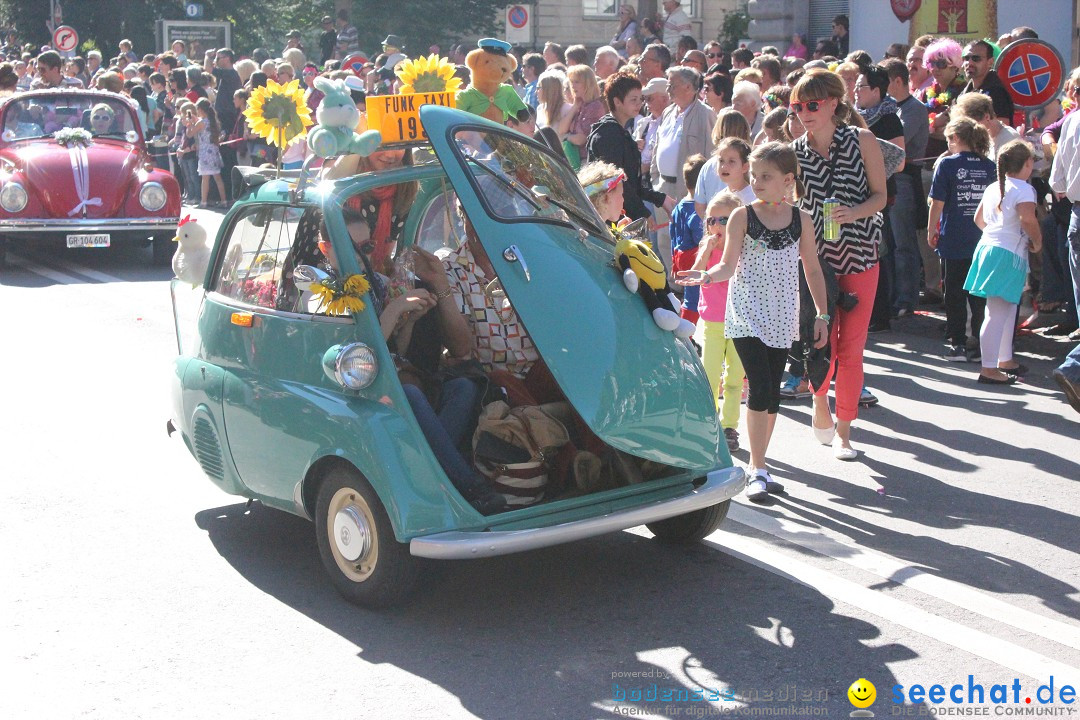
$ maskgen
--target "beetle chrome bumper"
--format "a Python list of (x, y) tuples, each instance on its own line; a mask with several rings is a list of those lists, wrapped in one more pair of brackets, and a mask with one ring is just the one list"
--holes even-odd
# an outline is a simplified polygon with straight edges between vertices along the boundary
[(514, 553), (546, 547), (587, 538), (681, 515), (726, 501), (738, 494), (745, 487), (745, 476), (742, 468), (732, 467), (708, 473), (704, 484), (685, 495), (606, 515), (542, 528), (501, 531), (452, 531), (411, 539), (409, 552), (414, 556), (443, 560), (456, 559), (474, 559)]
[(147, 218), (98, 218), (94, 219), (88, 218), (69, 219), (55, 218), (12, 219), (0, 220), (0, 234), (29, 233), (73, 233), (131, 231), (141, 231), (152, 232), (175, 231), (180, 217), (149, 217)]

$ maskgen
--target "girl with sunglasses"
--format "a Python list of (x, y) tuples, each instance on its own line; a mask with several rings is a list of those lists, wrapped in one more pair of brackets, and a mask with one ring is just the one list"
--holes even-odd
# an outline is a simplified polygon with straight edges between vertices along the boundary
[[(802, 77), (792, 90), (790, 107), (806, 131), (793, 142), (806, 192), (799, 195), (800, 207), (813, 217), (819, 255), (835, 272), (841, 292), (858, 297), (855, 307), (838, 307), (832, 323), (829, 368), (819, 386), (814, 387), (813, 435), (820, 443), (833, 446), (834, 456), (845, 461), (858, 457), (850, 442), (851, 423), (857, 416), (863, 385), (863, 354), (879, 276), (879, 247), (883, 222), (881, 212), (886, 202), (886, 175), (880, 146), (872, 132), (849, 123), (846, 118), (858, 118), (844, 100), (846, 88), (838, 74), (814, 69)], [(825, 199), (836, 199), (838, 204), (832, 205), (831, 219), (840, 226), (836, 235), (825, 236)], [(826, 394), (835, 376), (836, 420), (835, 425)]]
[(799, 334), (799, 265), (800, 259), (817, 314), (814, 324), (814, 346), (823, 347), (828, 339), (827, 296), (816, 247), (814, 228), (810, 215), (786, 202), (794, 189), (797, 197), (803, 194), (797, 157), (789, 145), (772, 141), (759, 146), (750, 156), (752, 185), (757, 199), (750, 205), (732, 210), (726, 226), (731, 242), (726, 242), (720, 263), (705, 270), (681, 271), (679, 284), (708, 286), (731, 278), (725, 318), (725, 336), (731, 338), (748, 377), (747, 424), (750, 448), (747, 495), (751, 501), (760, 501), (784, 489), (768, 473), (765, 458), (780, 403), (780, 384), (788, 350)]
[[(739, 435), (737, 429), (740, 412), (741, 392), (746, 375), (733, 341), (725, 336), (725, 317), (729, 280), (702, 285), (697, 307), (703, 328), (702, 360), (721, 419), (721, 425), (729, 452), (739, 450)], [(732, 212), (745, 204), (738, 195), (725, 189), (712, 198), (705, 210), (705, 237), (691, 271), (703, 271), (720, 263), (725, 249), (727, 223)]]

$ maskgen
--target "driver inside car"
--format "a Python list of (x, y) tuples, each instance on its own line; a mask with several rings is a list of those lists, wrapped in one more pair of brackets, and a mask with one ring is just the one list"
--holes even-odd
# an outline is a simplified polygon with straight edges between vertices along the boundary
[(90, 114), (90, 128), (93, 135), (102, 135), (114, 132), (115, 114), (112, 108), (108, 104), (100, 103), (92, 107)]

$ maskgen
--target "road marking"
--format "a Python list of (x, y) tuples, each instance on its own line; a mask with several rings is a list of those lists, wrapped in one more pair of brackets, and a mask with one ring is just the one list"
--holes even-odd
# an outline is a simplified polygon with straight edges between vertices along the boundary
[(1052, 675), (1066, 682), (1080, 680), (1080, 671), (1016, 644), (938, 616), (878, 591), (870, 589), (785, 555), (759, 540), (721, 529), (710, 535), (705, 544), (758, 567), (808, 586), (833, 599), (853, 606), (930, 638), (950, 645), (1032, 678), (1044, 681)]
[(51, 262), (63, 268), (95, 280), (106, 283), (117, 282), (125, 282), (122, 278), (98, 271), (61, 258), (53, 258)]
[(891, 581), (911, 588), (959, 607), (1072, 648), (1080, 648), (1080, 627), (1049, 618), (1015, 606), (956, 581), (944, 578), (925, 571), (913, 564), (850, 542), (824, 528), (808, 532), (805, 527), (783, 518), (774, 517), (733, 502), (728, 517), (735, 521)]
[(50, 264), (69, 271), (76, 275), (70, 275), (53, 268), (39, 264), (20, 255), (8, 253), (8, 262), (13, 265), (18, 266), (59, 283), (66, 284), (85, 283), (79, 276), (103, 283), (124, 282), (122, 278), (98, 271), (61, 258), (50, 258)]
[(30, 272), (54, 281), (61, 284), (72, 284), (81, 282), (78, 278), (49, 268), (38, 264), (20, 256), (14, 255), (9, 252), (7, 257), (7, 261), (11, 266), (20, 267)]

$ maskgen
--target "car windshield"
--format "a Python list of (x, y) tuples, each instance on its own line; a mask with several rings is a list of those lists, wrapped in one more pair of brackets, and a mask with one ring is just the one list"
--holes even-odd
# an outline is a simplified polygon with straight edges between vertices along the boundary
[(135, 130), (135, 119), (127, 103), (122, 99), (96, 95), (65, 95), (58, 96), (36, 96), (17, 99), (9, 102), (4, 109), (2, 138), (7, 141), (46, 137), (52, 137), (54, 133), (67, 128), (81, 128), (88, 131), (94, 136), (131, 140), (130, 133)]
[(552, 156), (510, 133), (488, 132), (466, 129), (455, 133), (456, 148), (466, 165), (480, 168), (488, 180), (482, 181), (477, 177), (477, 186), (492, 214), (500, 219), (548, 218), (562, 221), (585, 226), (593, 233), (605, 238), (610, 237), (605, 225), (587, 198), (572, 170)]

